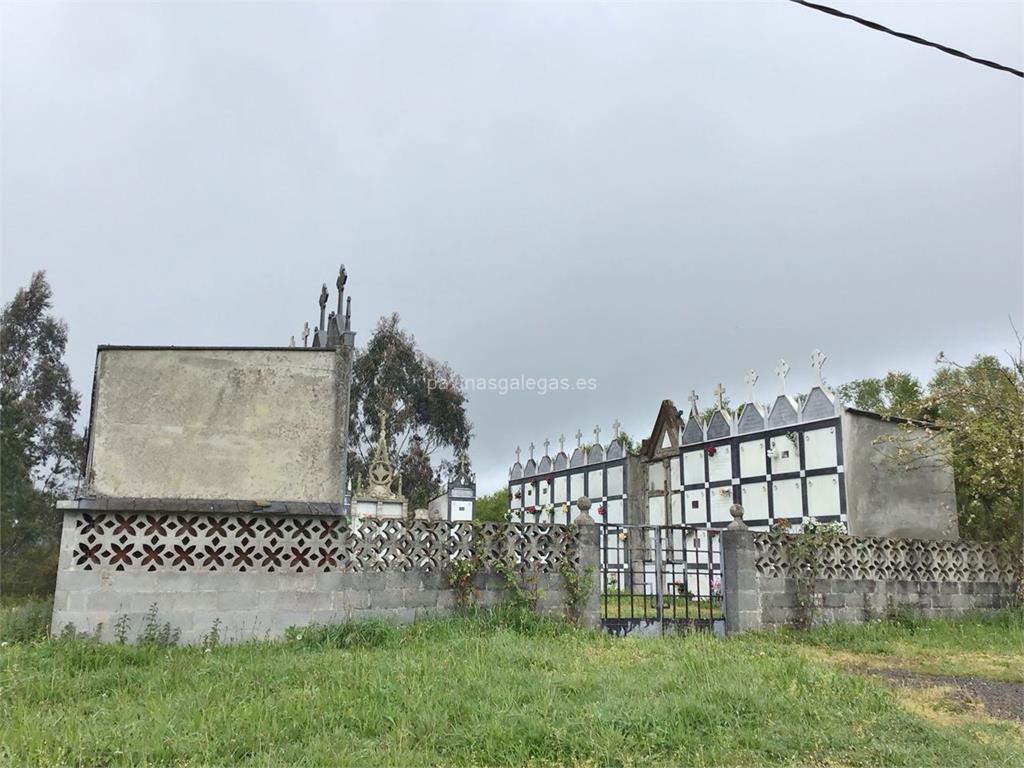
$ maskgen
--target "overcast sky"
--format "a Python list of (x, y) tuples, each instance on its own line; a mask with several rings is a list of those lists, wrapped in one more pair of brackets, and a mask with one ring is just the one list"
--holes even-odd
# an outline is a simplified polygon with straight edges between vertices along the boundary
[[(472, 456), (483, 493), (503, 485), (515, 447), (602, 424), (605, 439), (615, 418), (634, 436), (647, 435), (663, 397), (683, 407), (691, 387), (709, 404), (716, 381), (742, 400), (744, 370), (758, 369), (760, 400), (778, 392), (772, 369), (781, 356), (791, 361), (790, 390), (806, 389), (812, 379), (808, 356), (818, 346), (830, 356), (825, 372), (832, 384), (901, 367), (927, 377), (938, 350), (962, 358), (1006, 348), (1023, 316), (1022, 80), (781, 1), (730, 3), (222, 3), (3, 4), (2, 14), (1, 295), (6, 302), (37, 268), (48, 270), (58, 312), (70, 325), (69, 359), (76, 386), (88, 398), (97, 344), (281, 345), (315, 317), (320, 282), (333, 280), (340, 261), (348, 266), (357, 340), (365, 342), (379, 315), (397, 310), (424, 350), (468, 377), (594, 378), (596, 389), (552, 394), (471, 392)], [(835, 0), (838, 6), (1020, 69), (1023, 64), (1021, 3), (869, 3)]]

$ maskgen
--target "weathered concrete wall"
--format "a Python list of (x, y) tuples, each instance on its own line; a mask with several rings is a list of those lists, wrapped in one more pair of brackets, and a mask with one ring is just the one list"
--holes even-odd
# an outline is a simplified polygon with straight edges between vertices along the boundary
[[(834, 623), (856, 624), (882, 617), (892, 608), (907, 608), (926, 618), (954, 617), (968, 613), (995, 610), (1013, 605), (1014, 585), (998, 582), (960, 582), (817, 579), (813, 596), (812, 620), (815, 625)], [(796, 580), (757, 575), (757, 589), (760, 599), (760, 629), (793, 625), (799, 621)]]
[[(893, 608), (908, 608), (919, 615), (930, 618), (949, 617), (1004, 608), (1016, 604), (1016, 585), (1012, 562), (993, 547), (972, 542), (894, 541), (846, 538), (849, 547), (826, 548), (820, 553), (819, 574), (833, 574), (815, 579), (810, 613), (813, 624), (842, 623), (854, 624), (880, 618)], [(779, 538), (746, 530), (723, 531), (724, 610), (727, 633), (754, 631), (799, 624), (806, 614), (799, 606), (799, 585), (778, 545)], [(885, 571), (918, 573), (918, 578), (880, 577)], [(845, 558), (856, 562), (840, 562), (835, 551), (845, 552)]]
[[(455, 611), (455, 594), (443, 573), (424, 570), (346, 573), (254, 573), (212, 572), (189, 573), (100, 570), (66, 573), (56, 594), (52, 630), (57, 635), (70, 623), (79, 631), (98, 632), (101, 640), (114, 640), (114, 626), (120, 617), (128, 617), (130, 639), (135, 638), (143, 627), (147, 612), (155, 604), (158, 620), (180, 630), (182, 644), (199, 643), (217, 621), (222, 642), (280, 638), (288, 627), (376, 618), (402, 624)], [(558, 617), (566, 617), (566, 595), (560, 574), (538, 574), (531, 586), (539, 589), (537, 612)], [(475, 602), (481, 606), (493, 606), (507, 599), (507, 585), (503, 577), (493, 572), (480, 572), (475, 581)]]
[(113, 639), (115, 623), (123, 616), (130, 624), (132, 638), (142, 627), (147, 611), (155, 604), (158, 620), (180, 630), (182, 642), (199, 642), (218, 620), (223, 640), (231, 642), (282, 635), (288, 627), (374, 617), (402, 623), (455, 609), (455, 594), (445, 575), (450, 562), (475, 556), (484, 566), (476, 581), (477, 604), (487, 606), (505, 600), (508, 584), (497, 571), (503, 562), (526, 563), (525, 588), (536, 591), (538, 613), (567, 616), (568, 598), (560, 569), (567, 560), (591, 572), (591, 593), (585, 596), (579, 617), (584, 625), (594, 627), (599, 623), (598, 526), (578, 521), (576, 526), (486, 524), (368, 519), (347, 526), (337, 515), (234, 512), (223, 509), (168, 509), (167, 502), (135, 503), (134, 509), (96, 509), (97, 503), (82, 500), (65, 505), (52, 625), (55, 635), (72, 623), (78, 631), (98, 631), (101, 639)]
[(306, 349), (149, 349), (101, 347), (98, 352), (87, 475), (90, 493), (122, 497), (337, 501), (340, 495), (342, 428), (336, 406), (340, 369), (335, 352)]
[[(957, 539), (959, 535), (953, 470), (943, 458), (940, 450), (942, 437), (933, 431), (929, 436), (924, 429), (884, 421), (847, 410), (842, 419), (847, 510), (849, 533), (854, 536), (929, 539)], [(910, 448), (918, 443), (929, 452), (914, 452), (915, 460), (909, 464), (896, 458), (899, 448)]]

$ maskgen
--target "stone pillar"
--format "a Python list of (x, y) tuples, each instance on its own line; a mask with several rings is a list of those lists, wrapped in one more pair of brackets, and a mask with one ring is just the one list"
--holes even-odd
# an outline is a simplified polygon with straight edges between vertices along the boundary
[(598, 629), (601, 621), (601, 577), (600, 562), (601, 530), (589, 513), (592, 501), (584, 495), (577, 502), (579, 513), (574, 522), (579, 531), (579, 545), (580, 567), (582, 575), (590, 571), (590, 592), (580, 609), (580, 626), (590, 629)]
[(739, 505), (732, 505), (730, 512), (734, 519), (722, 534), (722, 558), (725, 629), (727, 634), (761, 629), (761, 617), (760, 594), (755, 565), (756, 555), (753, 534), (743, 522), (743, 508)]

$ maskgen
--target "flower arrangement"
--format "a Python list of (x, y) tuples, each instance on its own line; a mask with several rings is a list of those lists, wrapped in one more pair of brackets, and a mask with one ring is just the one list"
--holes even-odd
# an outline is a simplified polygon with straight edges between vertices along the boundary
[(715, 456), (717, 452), (717, 448), (714, 446), (709, 446), (706, 450), (707, 456), (711, 457)]
[(722, 597), (722, 579), (717, 577), (712, 580), (711, 585), (711, 594), (715, 597)]
[(602, 504), (598, 506), (597, 510), (597, 514), (601, 516), (604, 516), (606, 512), (605, 506), (606, 505)]
[(566, 514), (570, 513), (570, 505), (566, 502), (567, 503), (563, 503), (561, 511)]

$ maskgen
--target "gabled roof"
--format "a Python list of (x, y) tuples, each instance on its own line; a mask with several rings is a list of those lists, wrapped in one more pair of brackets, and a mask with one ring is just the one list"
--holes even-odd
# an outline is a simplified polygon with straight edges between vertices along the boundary
[[(655, 421), (650, 436), (642, 441), (640, 451), (641, 455), (646, 459), (650, 460), (662, 452), (678, 453), (679, 443), (679, 433), (681, 426), (679, 411), (671, 400), (666, 399), (662, 401)], [(665, 436), (670, 444), (668, 448), (663, 447)]]

